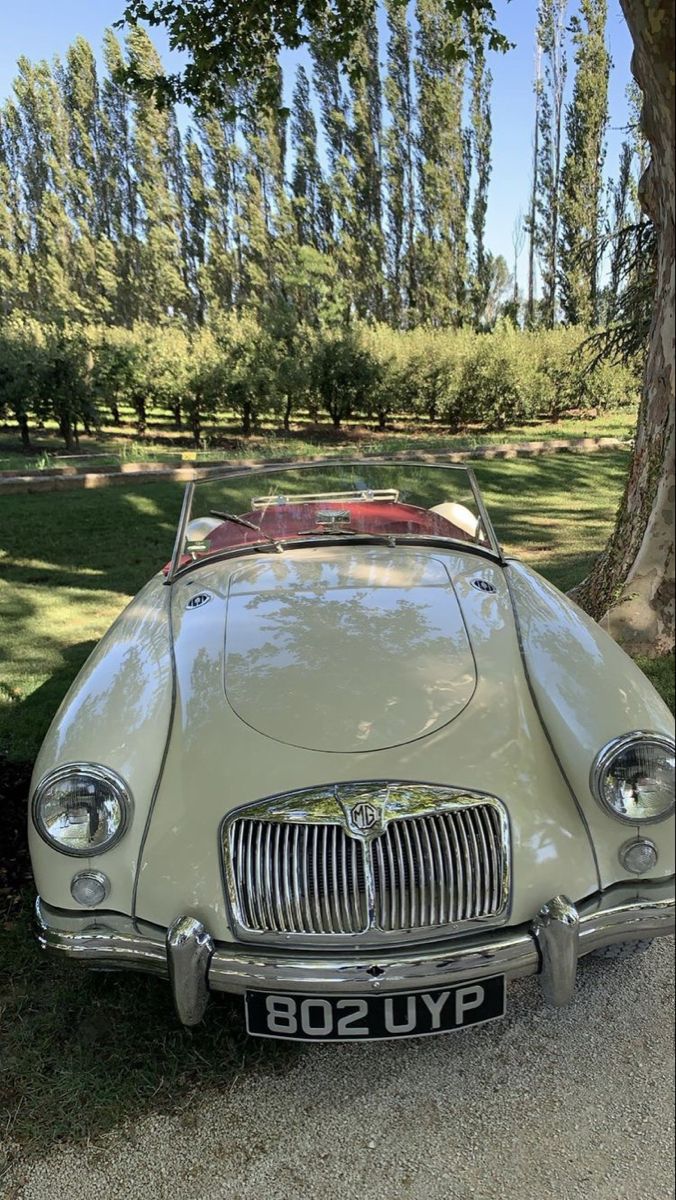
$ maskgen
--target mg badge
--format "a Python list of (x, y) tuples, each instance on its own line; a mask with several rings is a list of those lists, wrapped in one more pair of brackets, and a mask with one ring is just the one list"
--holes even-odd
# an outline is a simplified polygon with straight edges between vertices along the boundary
[(186, 606), (187, 609), (191, 610), (199, 608), (208, 603), (212, 598), (211, 594), (206, 592), (200, 592), (200, 593), (193, 595), (188, 602)]
[(351, 822), (360, 833), (366, 833), (374, 827), (377, 823), (380, 815), (378, 809), (370, 803), (361, 801), (352, 808), (350, 815)]
[(382, 787), (372, 787), (356, 784), (336, 785), (335, 796), (343, 811), (348, 834), (365, 842), (382, 835), (386, 818), (388, 789), (386, 784)]
[(383, 832), (384, 812), (384, 803), (379, 803), (378, 798), (359, 798), (354, 797), (351, 802), (342, 798), (341, 802), (345, 815), (348, 832), (363, 841), (368, 841), (378, 836)]

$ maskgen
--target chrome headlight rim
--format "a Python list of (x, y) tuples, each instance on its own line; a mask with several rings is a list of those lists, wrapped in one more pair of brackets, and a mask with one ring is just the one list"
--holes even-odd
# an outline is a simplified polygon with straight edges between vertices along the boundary
[(598, 753), (593, 763), (590, 775), (590, 787), (593, 795), (605, 813), (624, 825), (632, 825), (637, 826), (658, 824), (672, 817), (676, 808), (676, 796), (672, 801), (669, 807), (661, 814), (643, 818), (622, 816), (611, 807), (605, 798), (602, 782), (612, 763), (618, 755), (634, 745), (647, 742), (674, 754), (675, 750), (674, 740), (667, 735), (650, 731), (634, 731), (616, 737), (607, 743)]
[[(124, 836), (131, 823), (134, 807), (133, 796), (126, 782), (118, 773), (102, 764), (78, 761), (64, 764), (46, 774), (39, 782), (34, 791), (31, 807), (33, 825), (44, 842), (51, 848), (68, 857), (79, 859), (86, 859), (106, 853), (119, 843)], [(103, 845), (78, 849), (66, 846), (50, 835), (41, 819), (40, 806), (45, 793), (49, 787), (64, 779), (78, 776), (84, 775), (104, 783), (113, 789), (119, 801), (122, 818), (116, 831)]]

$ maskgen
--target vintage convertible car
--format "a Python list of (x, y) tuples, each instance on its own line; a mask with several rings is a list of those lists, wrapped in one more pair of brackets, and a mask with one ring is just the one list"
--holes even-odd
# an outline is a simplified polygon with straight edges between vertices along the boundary
[(187, 485), (172, 559), (132, 601), (94, 651), (56, 715), (34, 768), (29, 836), (36, 882), (38, 939), (44, 948), (93, 967), (140, 969), (169, 977), (180, 1021), (199, 1023), (211, 990), (244, 995), (248, 1031), (270, 1037), (354, 1040), (439, 1033), (500, 1017), (511, 978), (538, 974), (548, 1003), (562, 1005), (572, 1000), (579, 957), (592, 953), (625, 954), (674, 929), (674, 730), (670, 713), (639, 669), (595, 623), (530, 568), (502, 554), (472, 471), (459, 467), (369, 461), (232, 472)]

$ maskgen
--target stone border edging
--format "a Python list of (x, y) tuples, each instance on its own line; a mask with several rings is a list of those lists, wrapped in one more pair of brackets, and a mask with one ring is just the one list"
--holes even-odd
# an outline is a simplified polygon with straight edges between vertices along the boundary
[[(116, 467), (100, 467), (79, 473), (71, 468), (56, 468), (21, 474), (0, 472), (0, 493), (10, 494), (89, 489), (130, 483), (163, 482), (187, 482), (208, 478), (225, 470), (229, 472), (264, 466), (272, 467), (305, 463), (336, 463), (340, 456), (317, 455), (296, 460), (282, 459), (260, 459), (222, 460), (202, 466), (196, 464), (171, 468), (161, 463), (129, 463)], [(629, 449), (632, 443), (627, 439), (607, 437), (556, 439), (478, 446), (472, 449), (440, 452), (409, 451), (379, 456), (392, 461), (409, 461), (426, 463), (482, 461), (528, 457), (560, 453), (592, 453), (605, 450)], [(378, 455), (368, 455), (360, 461), (378, 461)], [(345, 457), (359, 459), (357, 453)]]

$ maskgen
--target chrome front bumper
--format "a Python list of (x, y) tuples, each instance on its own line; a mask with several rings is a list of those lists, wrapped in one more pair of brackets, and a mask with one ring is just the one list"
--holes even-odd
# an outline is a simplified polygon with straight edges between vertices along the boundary
[(509, 979), (539, 974), (547, 1003), (558, 1006), (571, 1002), (579, 958), (602, 946), (628, 940), (649, 939), (674, 933), (674, 879), (658, 883), (621, 885), (575, 905), (564, 897), (557, 897), (544, 906), (529, 925), (495, 931), (404, 951), (360, 950), (340, 958), (328, 951), (302, 957), (284, 950), (263, 950), (238, 944), (215, 943), (202, 923), (189, 916), (179, 917), (168, 931), (112, 914), (73, 914), (50, 908), (39, 897), (36, 903), (37, 937), (41, 948), (98, 968), (143, 970), (170, 978), (178, 1016), (186, 1026), (201, 1021), (210, 991), (241, 993), (251, 989), (312, 994), (359, 994), (422, 990), (503, 974)]

